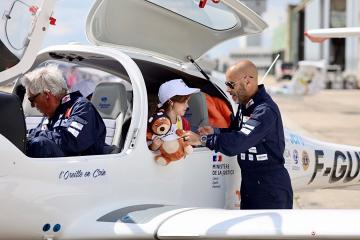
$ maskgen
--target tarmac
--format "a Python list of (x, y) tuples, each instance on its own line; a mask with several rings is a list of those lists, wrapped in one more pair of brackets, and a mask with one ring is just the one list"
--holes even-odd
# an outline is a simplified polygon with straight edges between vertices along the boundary
[[(292, 96), (278, 95), (273, 97), (280, 109), (285, 127), (293, 130), (302, 135), (324, 141), (329, 142), (356, 146), (360, 146), (360, 90), (323, 90), (314, 95), (302, 96)], [(360, 186), (358, 190), (354, 189), (321, 189), (313, 191), (303, 192), (294, 192), (294, 207), (304, 209), (320, 208), (323, 209), (333, 209), (337, 208), (342, 209), (360, 208)]]

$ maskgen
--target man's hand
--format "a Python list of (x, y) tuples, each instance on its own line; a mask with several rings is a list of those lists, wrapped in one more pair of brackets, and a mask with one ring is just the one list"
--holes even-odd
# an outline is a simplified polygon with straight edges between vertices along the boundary
[(183, 140), (188, 142), (191, 145), (200, 145), (197, 142), (197, 137), (198, 135), (199, 139), (200, 144), (201, 144), (200, 140), (200, 136), (197, 134), (191, 131), (185, 131), (183, 135), (181, 135), (181, 138), (183, 138)]
[(214, 133), (214, 129), (210, 126), (203, 126), (205, 127), (200, 127), (197, 132), (198, 132), (198, 134), (202, 135), (206, 135), (213, 134)]
[(201, 145), (200, 137), (201, 136), (193, 132), (189, 131), (187, 136), (187, 140), (191, 145), (196, 146)]

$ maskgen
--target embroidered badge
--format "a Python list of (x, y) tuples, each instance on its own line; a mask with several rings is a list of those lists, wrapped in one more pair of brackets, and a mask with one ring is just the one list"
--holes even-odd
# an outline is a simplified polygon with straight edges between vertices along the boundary
[(257, 161), (261, 161), (268, 160), (268, 155), (266, 154), (258, 154), (260, 155), (256, 155)]
[(67, 128), (68, 132), (70, 132), (73, 136), (77, 137), (79, 135), (79, 131), (76, 130), (76, 129), (69, 127)]
[(63, 104), (71, 100), (69, 93), (68, 95), (66, 95), (63, 97), (61, 103), (62, 101), (62, 105)]

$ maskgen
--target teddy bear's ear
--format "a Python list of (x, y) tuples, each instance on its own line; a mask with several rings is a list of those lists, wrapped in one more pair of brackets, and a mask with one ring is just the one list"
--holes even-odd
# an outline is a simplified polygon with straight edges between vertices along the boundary
[(159, 116), (163, 116), (165, 113), (162, 111), (160, 111), (156, 113), (158, 117)]

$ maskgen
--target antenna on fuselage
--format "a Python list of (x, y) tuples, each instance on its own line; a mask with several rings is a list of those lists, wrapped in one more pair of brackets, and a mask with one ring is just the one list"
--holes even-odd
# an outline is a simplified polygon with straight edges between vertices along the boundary
[(266, 77), (272, 68), (273, 66), (276, 62), (280, 56), (280, 54), (278, 54), (268, 69), (262, 78), (260, 82), (260, 84), (263, 84)]

